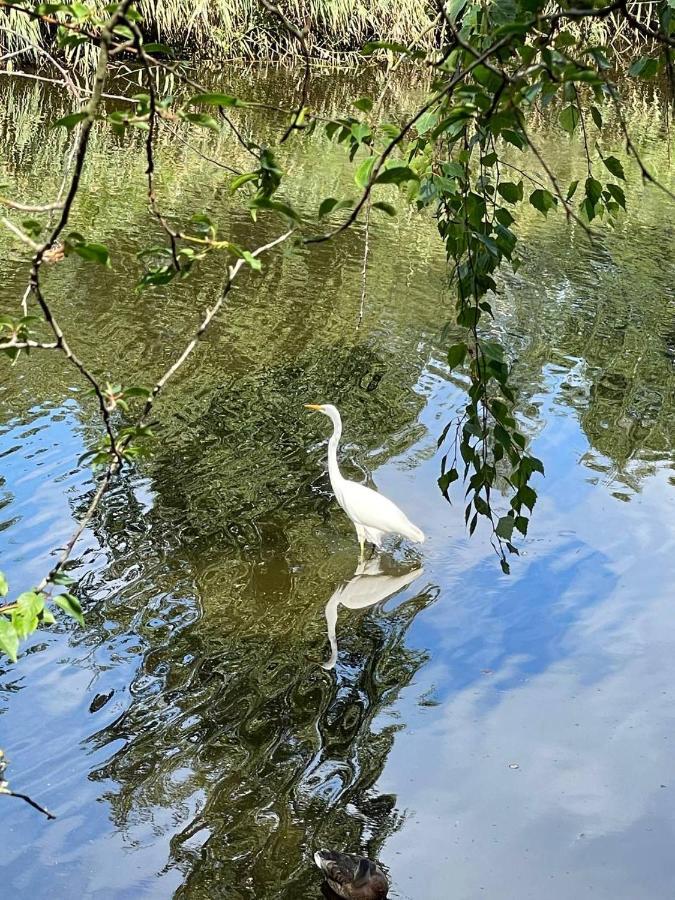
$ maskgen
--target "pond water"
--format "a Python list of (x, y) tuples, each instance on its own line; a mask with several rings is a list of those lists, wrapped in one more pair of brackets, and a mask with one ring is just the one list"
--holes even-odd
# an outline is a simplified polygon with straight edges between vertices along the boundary
[[(17, 800), (2, 800), (3, 878), (9, 895), (20, 897), (304, 899), (321, 897), (311, 853), (322, 845), (380, 858), (393, 880), (391, 896), (411, 900), (536, 900), (671, 898), (675, 881), (675, 615), (674, 611), (675, 247), (672, 206), (633, 175), (628, 192), (631, 214), (615, 231), (599, 229), (593, 246), (560, 216), (522, 211), (524, 266), (501, 281), (496, 326), (514, 353), (519, 415), (546, 470), (528, 537), (507, 578), (501, 572), (485, 531), (466, 538), (459, 491), (451, 507), (438, 492), (436, 438), (463, 400), (462, 381), (445, 366), (443, 329), (452, 301), (433, 221), (411, 214), (373, 223), (363, 322), (359, 324), (364, 234), (359, 227), (308, 252), (271, 254), (261, 275), (243, 275), (221, 316), (157, 407), (158, 453), (118, 479), (78, 548), (74, 569), (87, 627), (60, 620), (28, 641), (16, 665), (0, 665), (0, 743), (10, 759), (9, 781), (57, 813), (52, 823)], [(98, 133), (73, 227), (110, 246), (114, 266), (108, 271), (72, 257), (45, 270), (45, 286), (77, 351), (101, 377), (150, 385), (177, 354), (222, 283), (222, 262), (212, 261), (185, 283), (138, 296), (136, 248), (158, 236), (145, 206), (142, 144), (126, 143)], [(17, 590), (39, 581), (92, 494), (92, 474), (76, 462), (99, 433), (96, 409), (77, 374), (52, 353), (1, 365), (2, 567)], [(303, 402), (336, 402), (344, 416), (343, 466), (351, 477), (373, 479), (429, 536), (422, 548), (393, 543), (362, 578), (352, 581), (359, 551), (351, 525), (335, 504), (324, 472), (328, 421), (303, 410)], [(43, 85), (2, 86), (0, 178), (21, 198), (48, 198), (58, 187), (64, 135), (45, 126), (62, 112), (63, 101)], [(272, 216), (257, 227), (229, 195), (227, 173), (166, 132), (158, 154), (160, 201), (177, 219), (205, 209), (220, 223), (222, 233), (251, 248), (281, 227)], [(349, 182), (343, 155), (319, 136), (283, 146), (291, 200), (307, 212)], [(27, 256), (5, 231), (0, 236), (0, 307), (14, 311), (26, 284)], [(636, 102), (630, 113), (646, 159), (668, 169), (657, 104)], [(554, 128), (540, 131), (540, 142), (563, 175), (585, 174), (581, 148)], [(362, 90), (349, 77), (319, 76), (312, 89), (327, 109)], [(240, 79), (259, 96), (285, 96), (296, 86), (284, 73), (247, 72)], [(244, 152), (225, 135), (196, 138), (201, 153), (245, 168)]]

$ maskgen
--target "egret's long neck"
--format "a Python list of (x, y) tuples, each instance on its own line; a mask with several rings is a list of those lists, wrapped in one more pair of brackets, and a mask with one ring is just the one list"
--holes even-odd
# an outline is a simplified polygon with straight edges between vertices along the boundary
[(334, 426), (334, 430), (328, 445), (328, 467), (330, 480), (334, 488), (338, 484), (340, 484), (343, 479), (339, 469), (337, 458), (337, 451), (342, 430), (342, 425), (339, 416), (335, 418), (331, 416)]

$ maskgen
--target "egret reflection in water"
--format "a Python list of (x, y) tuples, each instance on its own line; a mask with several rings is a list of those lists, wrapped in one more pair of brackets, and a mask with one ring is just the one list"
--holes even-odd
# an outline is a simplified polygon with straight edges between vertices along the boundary
[(339, 605), (351, 609), (363, 609), (384, 601), (409, 585), (425, 571), (422, 566), (414, 567), (401, 574), (387, 574), (382, 569), (380, 556), (376, 557), (359, 563), (353, 576), (347, 581), (339, 585), (325, 605), (325, 609), (328, 637), (331, 649), (330, 658), (321, 666), (327, 670), (333, 669), (337, 661), (338, 652), (336, 631)]

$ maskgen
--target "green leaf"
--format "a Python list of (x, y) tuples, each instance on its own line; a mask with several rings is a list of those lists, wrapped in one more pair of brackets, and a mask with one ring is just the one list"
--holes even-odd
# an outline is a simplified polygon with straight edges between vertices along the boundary
[(235, 193), (243, 185), (252, 181), (256, 181), (259, 177), (259, 172), (248, 172), (240, 175), (231, 180), (229, 187), (231, 193)]
[(504, 558), (500, 559), (500, 565), (503, 572), (503, 573), (507, 575), (510, 574), (510, 567), (508, 563)]
[(501, 137), (507, 142), (519, 149), (524, 150), (526, 146), (526, 141), (522, 134), (509, 129), (505, 129), (501, 131)]
[(594, 122), (596, 126), (599, 130), (603, 128), (603, 123), (602, 116), (599, 110), (595, 106), (591, 106), (590, 111)]
[(77, 255), (86, 260), (96, 262), (110, 268), (111, 264), (108, 250), (104, 245), (96, 243), (85, 243), (76, 245), (72, 248)]
[(450, 368), (453, 369), (462, 364), (466, 356), (468, 348), (466, 344), (462, 342), (453, 345), (449, 348), (447, 357)]
[(607, 157), (604, 157), (602, 161), (611, 174), (620, 179), (625, 181), (625, 177), (623, 167), (620, 161), (615, 156), (611, 156)]
[(84, 619), (80, 603), (78, 599), (69, 593), (65, 593), (54, 598), (55, 604), (69, 616), (77, 621), (80, 626), (84, 626)]
[(154, 42), (144, 43), (143, 47), (146, 52), (153, 54), (161, 53), (165, 55), (172, 56), (174, 55), (173, 49), (169, 46), (161, 43)]
[(527, 536), (528, 524), (528, 519), (522, 515), (515, 517), (515, 527), (523, 536)]
[(262, 268), (262, 264), (260, 260), (256, 257), (254, 257), (250, 251), (244, 250), (241, 255), (243, 259), (247, 262), (251, 269), (255, 271), (260, 271)]
[(537, 189), (530, 194), (529, 203), (539, 211), (546, 217), (549, 210), (555, 206), (557, 202), (555, 197), (548, 190), (542, 189)]
[(366, 97), (362, 97), (354, 102), (353, 106), (363, 112), (367, 113), (371, 111), (373, 107), (373, 102), (370, 98)]
[(193, 124), (201, 126), (220, 133), (220, 126), (216, 119), (206, 114), (196, 113), (183, 113), (182, 116), (185, 120)]
[(17, 653), (19, 645), (19, 639), (12, 623), (4, 616), (0, 616), (0, 649), (9, 657), (12, 662), (16, 662), (17, 658)]
[(511, 540), (513, 530), (515, 522), (514, 518), (511, 516), (502, 516), (497, 523), (496, 532), (497, 536), (507, 541)]
[[(63, 586), (67, 586), (71, 585), (76, 582), (74, 579), (62, 572), (59, 572), (50, 577), (49, 581), (54, 584)], [(129, 394), (126, 390), (124, 394)]]
[(576, 105), (570, 104), (563, 109), (559, 117), (559, 121), (562, 128), (570, 134), (574, 132), (579, 121), (579, 111)]
[(369, 41), (363, 46), (361, 51), (363, 55), (370, 55), (378, 49), (385, 49), (397, 53), (409, 53), (408, 47), (400, 43), (391, 41)]
[(510, 182), (501, 182), (497, 185), (497, 189), (501, 196), (509, 203), (517, 203), (523, 199), (523, 184), (522, 181), (517, 184)]
[(318, 218), (321, 219), (330, 213), (338, 204), (338, 199), (330, 197), (326, 198), (321, 202), (318, 213)]
[(293, 221), (298, 222), (302, 221), (299, 215), (294, 209), (288, 205), (279, 201), (273, 201), (266, 197), (257, 197), (250, 204), (250, 209), (262, 209), (279, 212), (287, 218)]
[(0, 597), (4, 597), (7, 595), (9, 588), (8, 583), (6, 577), (4, 573), (0, 571)]
[(395, 207), (391, 204), (383, 201), (378, 201), (372, 204), (373, 209), (376, 209), (384, 212), (388, 215), (392, 217), (396, 216), (397, 212)]
[(610, 194), (616, 201), (625, 211), (626, 208), (626, 201), (624, 192), (620, 186), (612, 183), (607, 183), (607, 189)]
[(407, 181), (415, 180), (419, 180), (417, 175), (408, 166), (396, 166), (380, 172), (374, 183), (377, 184), (400, 184)]
[(368, 183), (375, 160), (375, 156), (369, 156), (361, 161), (354, 174), (354, 180), (357, 186), (358, 187), (363, 190)]
[(629, 75), (634, 76), (639, 76), (643, 78), (652, 78), (659, 72), (659, 62), (657, 58), (642, 57), (631, 64), (629, 71)]
[(588, 177), (585, 182), (585, 188), (586, 196), (595, 206), (602, 194), (602, 186), (600, 182), (592, 177)]
[(581, 204), (581, 208), (590, 223), (595, 217), (595, 205), (589, 198), (585, 198)]
[(240, 100), (234, 96), (221, 93), (202, 93), (192, 96), (188, 102), (191, 104), (200, 104), (221, 107), (243, 107), (248, 106), (246, 102)]
[(85, 111), (74, 113), (72, 113), (61, 118), (54, 122), (51, 127), (55, 128), (58, 127), (65, 127), (69, 132), (73, 128), (80, 122), (88, 117), (88, 113)]
[(441, 474), (437, 482), (443, 494), (447, 497), (447, 492), (450, 485), (457, 480), (459, 476), (455, 467)]
[(32, 591), (28, 591), (21, 594), (17, 599), (16, 604), (17, 608), (12, 613), (12, 623), (16, 633), (20, 639), (28, 636), (37, 628), (38, 620), (38, 616), (44, 607), (44, 599), (41, 595)]
[(578, 180), (575, 180), (570, 183), (567, 193), (566, 198), (567, 201), (571, 200), (575, 193), (577, 189), (579, 182)]

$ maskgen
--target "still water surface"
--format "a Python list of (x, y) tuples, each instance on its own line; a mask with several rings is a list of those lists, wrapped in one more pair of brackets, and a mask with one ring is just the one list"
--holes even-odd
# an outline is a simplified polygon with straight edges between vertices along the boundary
[[(675, 258), (672, 210), (661, 196), (635, 183), (631, 188), (632, 218), (613, 232), (600, 231), (594, 247), (559, 217), (521, 214), (528, 241), (523, 268), (502, 283), (496, 325), (515, 352), (520, 416), (547, 471), (529, 533), (509, 578), (502, 575), (484, 532), (466, 539), (459, 500), (449, 507), (437, 489), (436, 437), (462, 401), (461, 381), (444, 366), (442, 330), (451, 301), (432, 222), (412, 216), (373, 226), (366, 310), (359, 328), (362, 231), (301, 254), (275, 254), (261, 276), (243, 277), (226, 310), (158, 408), (159, 452), (117, 482), (79, 548), (77, 569), (86, 628), (62, 622), (31, 639), (17, 665), (0, 668), (0, 742), (11, 759), (10, 780), (58, 814), (52, 823), (12, 799), (2, 803), (3, 879), (7, 893), (19, 897), (310, 899), (321, 897), (310, 854), (322, 844), (380, 857), (392, 877), (392, 896), (409, 900), (670, 899), (675, 885), (675, 669), (673, 444), (675, 440)], [(111, 273), (72, 258), (48, 270), (46, 286), (78, 351), (101, 375), (149, 385), (172, 360), (223, 280), (216, 263), (180, 287), (134, 295), (137, 242), (153, 240), (142, 187), (143, 153), (100, 134), (74, 225), (112, 248)], [(99, 428), (92, 400), (61, 359), (46, 354), (1, 370), (2, 566), (17, 589), (38, 581), (92, 493), (91, 473), (76, 464)], [(351, 526), (334, 502), (324, 472), (327, 421), (302, 410), (303, 402), (336, 402), (346, 422), (342, 461), (350, 477), (374, 479), (429, 535), (423, 548), (395, 544), (354, 581), (358, 549)], [(60, 103), (40, 86), (4, 92), (2, 177), (24, 198), (43, 196), (58, 184), (59, 133), (44, 131)], [(161, 149), (160, 197), (177, 217), (208, 209), (228, 236), (251, 247), (260, 233), (228, 197), (227, 174), (168, 136)], [(319, 146), (289, 148), (283, 164), (309, 186), (290, 198), (308, 212), (349, 177), (341, 156), (316, 137)], [(2, 234), (0, 306), (13, 309), (26, 281), (26, 255)], [(646, 156), (663, 166), (666, 152), (652, 108), (635, 112)], [(569, 176), (585, 171), (579, 148), (553, 132), (540, 138)], [(200, 149), (244, 167), (238, 148), (206, 136)], [(328, 78), (314, 86), (327, 103), (355, 86)], [(265, 92), (286, 91), (283, 77), (269, 74)], [(134, 184), (131, 210), (123, 195)]]

